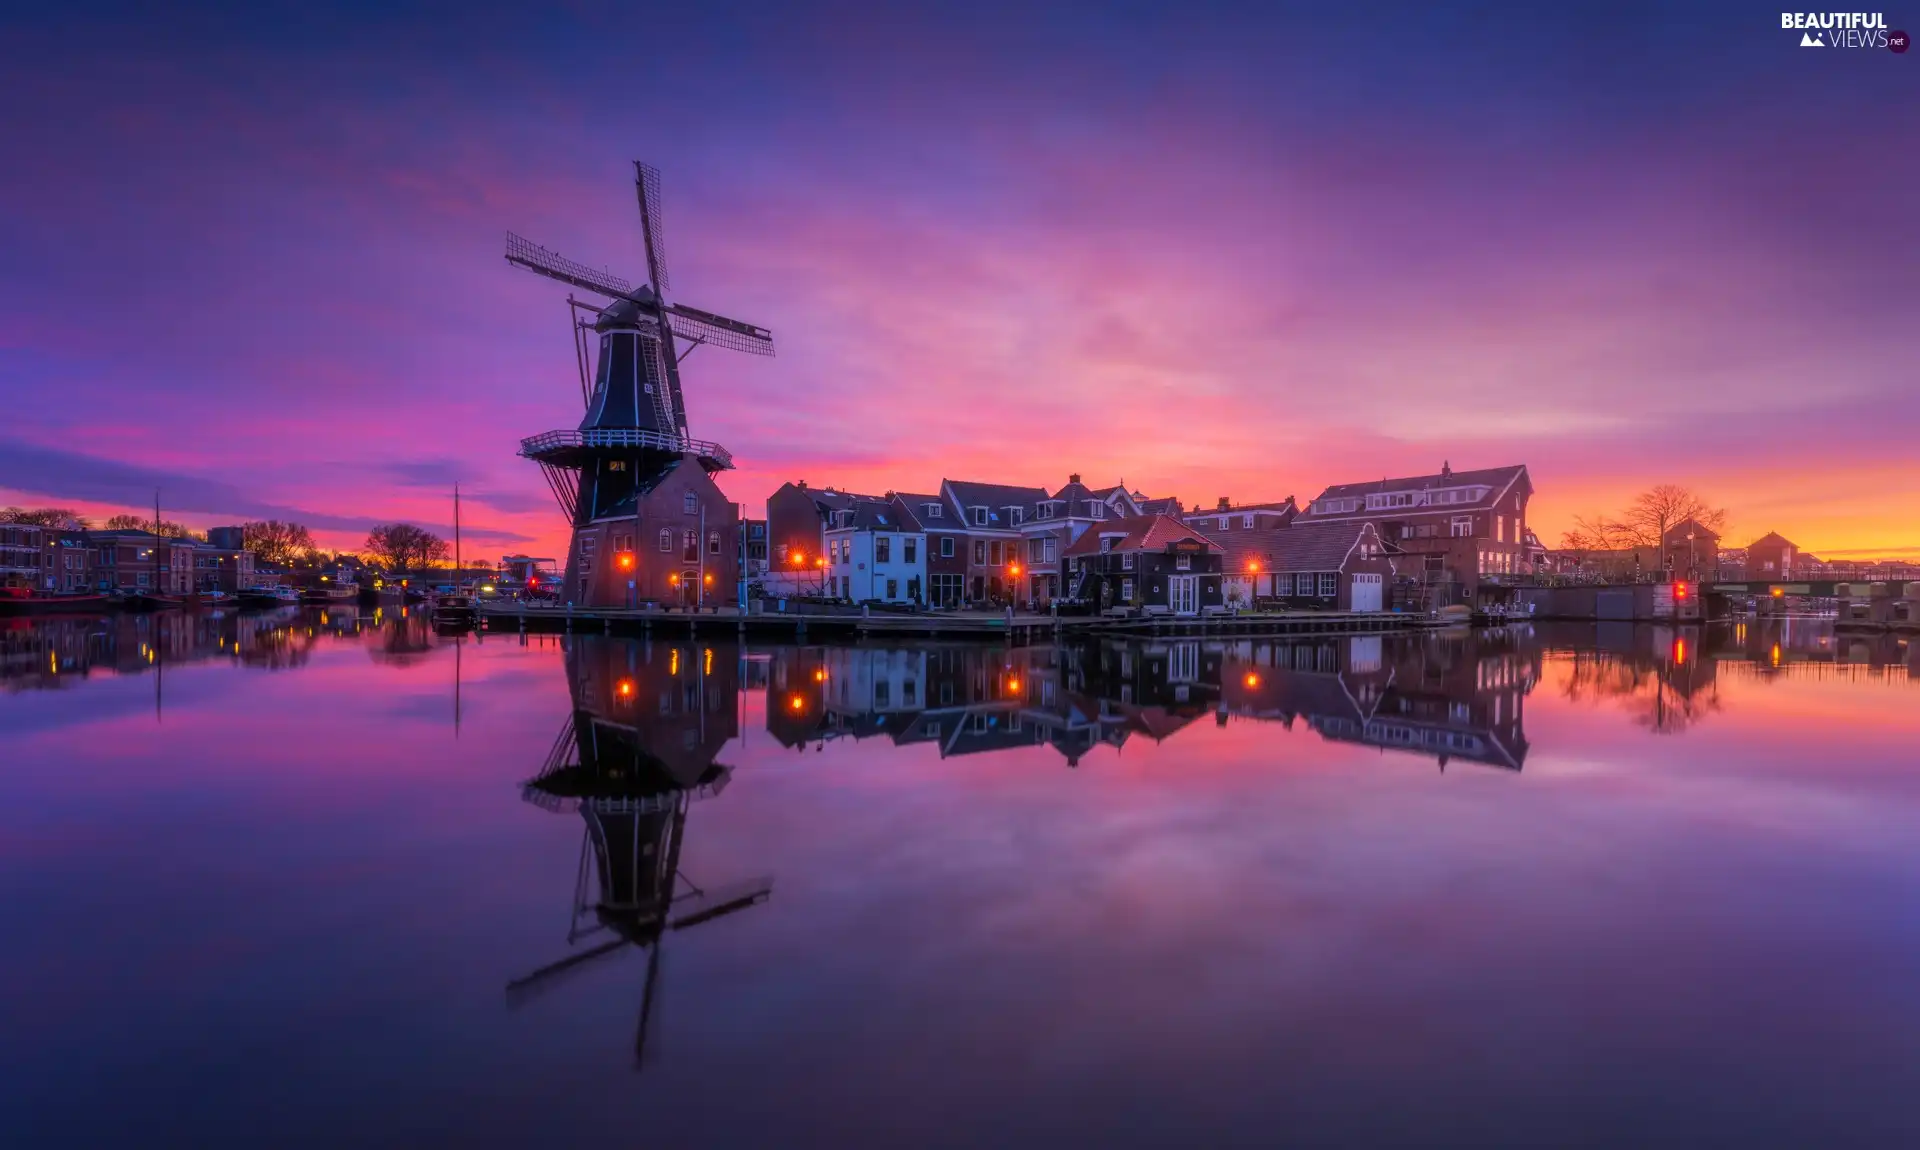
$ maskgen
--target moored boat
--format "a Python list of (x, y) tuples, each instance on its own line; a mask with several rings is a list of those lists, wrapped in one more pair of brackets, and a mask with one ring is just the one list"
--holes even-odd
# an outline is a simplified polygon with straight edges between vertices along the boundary
[(466, 595), (447, 595), (436, 598), (431, 619), (436, 627), (464, 627), (477, 623), (478, 615), (474, 600)]
[(358, 593), (354, 586), (330, 586), (320, 585), (306, 588), (300, 592), (299, 601), (304, 604), (323, 606), (332, 606), (353, 603)]
[(300, 592), (293, 587), (282, 585), (261, 585), (241, 591), (237, 598), (242, 607), (267, 608), (298, 605), (301, 600)]
[(135, 612), (146, 613), (183, 607), (186, 603), (183, 598), (143, 592), (136, 592), (123, 596), (119, 601), (119, 605), (122, 609)]
[(101, 614), (109, 610), (111, 605), (107, 596), (99, 594), (56, 594), (38, 595), (23, 589), (0, 589), (0, 616), (56, 615), (61, 614)]

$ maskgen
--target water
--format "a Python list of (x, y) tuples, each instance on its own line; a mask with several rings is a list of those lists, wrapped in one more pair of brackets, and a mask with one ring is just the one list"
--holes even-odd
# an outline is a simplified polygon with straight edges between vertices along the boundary
[(998, 649), (953, 646), (742, 648), (727, 642), (436, 638), (419, 619), (317, 614), (16, 624), (0, 634), (6, 690), (0, 697), (1, 1108), (8, 1146), (1240, 1146), (1891, 1146), (1920, 1144), (1920, 839), (1920, 642), (1837, 637), (1815, 620), (1704, 632), (1582, 627), (1420, 638)]

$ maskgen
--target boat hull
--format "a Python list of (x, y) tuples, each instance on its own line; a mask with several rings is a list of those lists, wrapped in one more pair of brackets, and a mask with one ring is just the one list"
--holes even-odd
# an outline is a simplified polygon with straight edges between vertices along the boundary
[(0, 617), (21, 616), (59, 615), (65, 614), (82, 615), (105, 614), (113, 608), (107, 596), (97, 595), (80, 596), (55, 596), (40, 598), (0, 598)]

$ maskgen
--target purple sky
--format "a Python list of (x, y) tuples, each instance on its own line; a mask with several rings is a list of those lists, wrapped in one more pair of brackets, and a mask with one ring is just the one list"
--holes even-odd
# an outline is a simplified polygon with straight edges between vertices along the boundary
[(301, 517), (341, 546), (390, 517), (445, 525), (453, 480), (475, 497), (466, 523), (481, 548), (556, 550), (562, 526), (535, 468), (512, 454), (521, 436), (578, 422), (562, 291), (501, 261), (505, 231), (644, 279), (630, 160), (663, 168), (676, 298), (774, 329), (776, 360), (701, 351), (685, 373), (694, 433), (726, 443), (742, 464), (723, 486), (754, 509), (786, 478), (866, 489), (930, 489), (943, 476), (1058, 486), (1070, 470), (1194, 501), (1308, 496), (1331, 483), (1457, 467), (1529, 463), (1543, 535), (1657, 482), (1686, 482), (1733, 510), (1733, 543), (1776, 529), (1822, 555), (1920, 553), (1920, 385), (1911, 344), (1920, 286), (1910, 235), (1920, 192), (1915, 53), (1802, 49), (1773, 12), (1737, 5), (1445, 9), (1377, 4), (1343, 14), (1133, 5), (1069, 9), (702, 5), (676, 15), (578, 3), (559, 13), (243, 7), (160, 17), (34, 15), (0, 36), (0, 395), (0, 502), (77, 504), (102, 515), (152, 503), (195, 525), (268, 515)]

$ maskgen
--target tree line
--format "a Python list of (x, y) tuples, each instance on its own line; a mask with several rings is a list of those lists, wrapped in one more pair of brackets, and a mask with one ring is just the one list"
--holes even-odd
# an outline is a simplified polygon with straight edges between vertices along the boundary
[[(317, 545), (310, 528), (302, 523), (268, 519), (242, 523), (243, 546), (264, 563), (286, 567), (319, 565), (357, 556), (391, 571), (406, 571), (446, 562), (452, 556), (449, 544), (435, 533), (404, 521), (377, 525), (369, 531), (360, 551), (329, 551)], [(92, 520), (66, 507), (24, 508), (12, 506), (0, 510), (0, 522), (73, 530), (93, 530)], [(124, 514), (106, 519), (102, 530), (142, 530), (166, 537), (206, 541), (206, 534), (175, 522)]]

